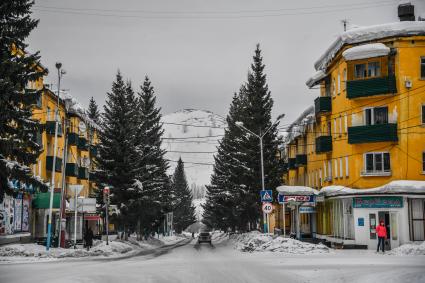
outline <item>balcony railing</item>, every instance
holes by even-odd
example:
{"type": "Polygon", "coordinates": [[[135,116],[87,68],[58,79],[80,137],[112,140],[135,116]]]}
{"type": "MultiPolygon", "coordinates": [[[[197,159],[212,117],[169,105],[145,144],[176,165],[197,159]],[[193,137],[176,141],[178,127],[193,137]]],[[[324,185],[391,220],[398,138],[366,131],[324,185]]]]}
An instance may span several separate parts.
{"type": "Polygon", "coordinates": [[[331,97],[325,96],[320,96],[322,97],[317,97],[314,102],[315,102],[315,114],[318,115],[331,112],[332,108],[331,97]]]}
{"type": "MultiPolygon", "coordinates": [[[[46,156],[46,170],[51,171],[52,171],[53,167],[53,156],[46,156]]],[[[62,172],[62,158],[56,157],[55,172],[62,172]]]]}
{"type": "Polygon", "coordinates": [[[67,134],[68,138],[68,145],[78,145],[79,139],[79,135],[76,133],[71,132],[67,134]]]}
{"type": "Polygon", "coordinates": [[[348,143],[351,144],[371,143],[378,142],[394,142],[398,141],[397,130],[397,123],[389,123],[387,124],[366,125],[360,126],[348,127],[348,143]]]}
{"type": "Polygon", "coordinates": [[[393,94],[397,92],[396,85],[396,80],[395,75],[390,75],[390,76],[375,78],[347,81],[347,98],[350,99],[386,94],[393,94]]]}
{"type": "Polygon", "coordinates": [[[90,149],[89,147],[90,153],[90,157],[92,158],[97,156],[98,150],[96,145],[90,145],[90,149]]]}
{"type": "MultiPolygon", "coordinates": [[[[47,135],[55,135],[55,121],[46,121],[45,127],[47,135]]],[[[58,129],[58,136],[62,136],[62,126],[59,122],[58,129]]]]}
{"type": "Polygon", "coordinates": [[[83,137],[80,136],[78,140],[78,149],[82,150],[87,151],[88,149],[87,139],[83,137]]]}
{"type": "Polygon", "coordinates": [[[89,177],[89,172],[88,168],[83,167],[79,167],[78,178],[81,179],[87,180],[89,177]]]}
{"type": "Polygon", "coordinates": [[[328,135],[330,136],[321,136],[317,138],[315,143],[316,153],[324,153],[332,151],[332,136],[328,135]]]}
{"type": "Polygon", "coordinates": [[[39,93],[29,94],[24,95],[24,103],[28,104],[26,105],[31,105],[41,109],[42,107],[42,95],[39,91],[39,93]]]}
{"type": "Polygon", "coordinates": [[[66,172],[65,170],[66,176],[73,177],[78,177],[79,175],[79,169],[77,164],[75,163],[66,163],[66,172]]]}
{"type": "Polygon", "coordinates": [[[296,167],[303,167],[307,165],[307,155],[305,154],[297,154],[296,157],[296,167]]]}
{"type": "Polygon", "coordinates": [[[296,169],[296,158],[288,158],[288,168],[289,170],[293,170],[296,169]]]}

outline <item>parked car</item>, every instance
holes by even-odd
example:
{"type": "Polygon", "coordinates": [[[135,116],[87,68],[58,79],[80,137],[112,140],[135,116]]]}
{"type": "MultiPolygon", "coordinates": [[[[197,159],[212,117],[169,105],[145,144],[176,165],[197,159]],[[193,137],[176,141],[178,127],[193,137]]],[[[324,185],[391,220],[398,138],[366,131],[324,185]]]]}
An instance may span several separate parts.
{"type": "Polygon", "coordinates": [[[198,244],[205,242],[210,243],[208,244],[212,244],[211,234],[208,232],[201,232],[198,237],[198,244]]]}

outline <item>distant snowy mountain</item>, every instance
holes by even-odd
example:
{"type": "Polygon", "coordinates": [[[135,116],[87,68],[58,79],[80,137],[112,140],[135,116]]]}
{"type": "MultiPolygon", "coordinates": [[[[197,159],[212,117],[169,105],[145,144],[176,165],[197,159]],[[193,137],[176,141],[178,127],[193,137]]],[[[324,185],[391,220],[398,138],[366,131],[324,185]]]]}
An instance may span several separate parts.
{"type": "Polygon", "coordinates": [[[203,187],[210,182],[210,177],[212,172],[214,160],[213,157],[217,149],[218,141],[222,138],[226,124],[225,120],[221,117],[209,111],[193,109],[185,109],[170,114],[164,115],[162,119],[164,131],[163,140],[163,148],[167,150],[166,158],[171,160],[170,165],[169,174],[173,174],[176,162],[180,156],[185,163],[185,170],[188,182],[196,199],[204,197],[203,192],[203,187]]]}

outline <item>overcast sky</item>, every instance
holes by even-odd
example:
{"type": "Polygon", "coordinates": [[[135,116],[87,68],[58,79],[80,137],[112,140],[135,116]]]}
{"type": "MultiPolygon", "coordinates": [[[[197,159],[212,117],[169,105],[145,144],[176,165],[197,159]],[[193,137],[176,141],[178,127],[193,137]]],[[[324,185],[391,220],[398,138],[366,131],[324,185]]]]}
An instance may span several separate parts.
{"type": "MultiPolygon", "coordinates": [[[[29,37],[30,50],[40,50],[43,64],[49,68],[50,72],[47,83],[56,83],[55,61],[61,61],[66,72],[62,85],[86,107],[91,96],[102,106],[118,69],[138,88],[147,73],[151,78],[164,114],[185,108],[207,109],[222,115],[226,114],[233,94],[245,80],[252,58],[256,43],[261,43],[269,87],[275,102],[273,114],[286,113],[285,122],[289,123],[301,112],[310,105],[318,94],[318,90],[310,90],[304,85],[307,78],[314,72],[313,63],[343,29],[341,19],[348,19],[350,24],[361,26],[398,21],[397,10],[398,0],[300,0],[296,1],[250,0],[216,0],[212,1],[196,0],[157,0],[153,1],[127,0],[113,1],[107,0],[35,0],[34,17],[40,19],[39,27],[29,37]]],[[[425,9],[425,0],[410,1],[415,5],[416,14],[423,13],[425,9]]]]}

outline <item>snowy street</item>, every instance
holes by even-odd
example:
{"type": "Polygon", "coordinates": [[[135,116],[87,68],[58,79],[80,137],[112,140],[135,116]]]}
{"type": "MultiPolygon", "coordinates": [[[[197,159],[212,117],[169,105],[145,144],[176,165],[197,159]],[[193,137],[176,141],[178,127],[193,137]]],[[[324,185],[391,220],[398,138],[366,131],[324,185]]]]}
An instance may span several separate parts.
{"type": "Polygon", "coordinates": [[[138,256],[120,260],[97,260],[89,261],[85,260],[18,264],[6,264],[0,265],[0,282],[115,282],[249,282],[265,282],[278,280],[284,282],[425,282],[425,256],[397,256],[377,254],[369,250],[338,250],[323,254],[311,254],[297,255],[281,253],[261,252],[247,253],[234,249],[232,242],[226,239],[220,241],[215,241],[213,247],[206,244],[197,245],[195,240],[184,246],[175,248],[165,247],[160,249],[154,254],[138,256]]]}

